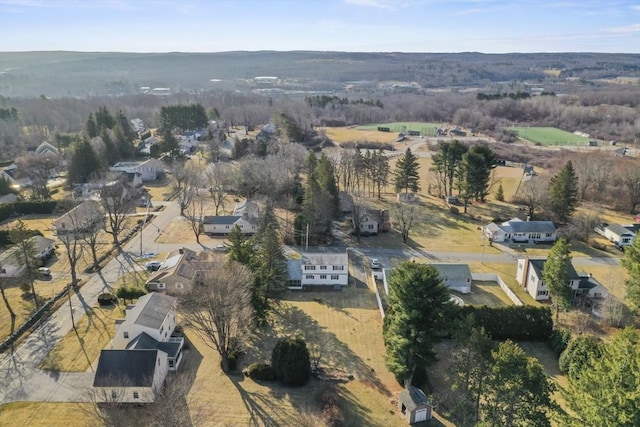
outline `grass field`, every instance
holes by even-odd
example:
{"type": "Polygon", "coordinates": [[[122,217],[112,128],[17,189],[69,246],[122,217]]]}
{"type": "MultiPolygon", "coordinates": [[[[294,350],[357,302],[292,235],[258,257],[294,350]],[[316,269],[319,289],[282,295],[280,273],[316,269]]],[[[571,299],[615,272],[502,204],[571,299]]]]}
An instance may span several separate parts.
{"type": "Polygon", "coordinates": [[[84,406],[88,412],[88,404],[72,403],[66,403],[24,402],[18,402],[2,406],[0,413],[0,426],[7,426],[53,427],[85,427],[95,425],[95,421],[88,417],[81,407],[84,406]]]}
{"type": "Polygon", "coordinates": [[[419,131],[422,136],[436,136],[437,129],[442,126],[440,123],[420,122],[394,122],[390,123],[381,123],[358,126],[357,129],[362,130],[368,130],[377,131],[377,127],[384,127],[389,128],[392,133],[396,133],[411,131],[419,131]]]}
{"type": "Polygon", "coordinates": [[[357,142],[362,141],[378,143],[393,143],[397,138],[397,133],[387,132],[380,132],[376,130],[360,130],[354,127],[341,127],[339,128],[323,128],[329,138],[337,144],[342,144],[348,142],[357,142]]]}
{"type": "Polygon", "coordinates": [[[590,139],[585,137],[579,136],[572,133],[555,128],[549,127],[513,127],[509,129],[517,132],[519,137],[537,144],[548,146],[555,145],[563,146],[564,145],[582,145],[587,146],[590,139]]]}

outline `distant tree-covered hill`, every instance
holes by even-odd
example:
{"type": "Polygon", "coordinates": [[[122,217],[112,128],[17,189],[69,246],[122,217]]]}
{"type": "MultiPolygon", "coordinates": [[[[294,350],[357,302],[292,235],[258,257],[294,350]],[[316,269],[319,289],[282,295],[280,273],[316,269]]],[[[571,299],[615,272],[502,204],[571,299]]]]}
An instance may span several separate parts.
{"type": "Polygon", "coordinates": [[[143,87],[154,88],[158,87],[169,88],[170,92],[253,88],[255,76],[274,76],[279,78],[278,85],[287,89],[314,90],[338,90],[348,82],[378,82],[385,81],[414,82],[424,88],[484,86],[498,83],[524,80],[543,83],[569,78],[590,80],[620,77],[640,78],[640,55],[625,54],[574,53],[506,54],[457,53],[453,54],[418,53],[361,53],[300,51],[286,52],[263,51],[255,52],[191,53],[100,53],[59,51],[55,52],[0,52],[0,95],[7,97],[82,97],[98,95],[119,95],[139,93],[143,87]]]}

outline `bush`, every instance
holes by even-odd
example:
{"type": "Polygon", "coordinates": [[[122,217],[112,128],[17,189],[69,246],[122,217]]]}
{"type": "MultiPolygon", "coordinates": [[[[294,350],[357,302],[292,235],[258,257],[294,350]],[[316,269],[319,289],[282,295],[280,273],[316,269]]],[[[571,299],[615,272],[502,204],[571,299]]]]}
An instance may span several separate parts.
{"type": "Polygon", "coordinates": [[[257,380],[266,381],[272,381],[276,379],[276,375],[272,367],[268,364],[256,363],[250,364],[247,369],[247,373],[250,378],[255,381],[257,380]]]}
{"type": "Polygon", "coordinates": [[[459,308],[459,315],[461,320],[473,314],[477,327],[483,327],[488,335],[495,340],[501,340],[510,339],[516,341],[546,341],[551,337],[553,325],[551,310],[547,307],[518,306],[500,307],[474,306],[465,306],[459,308]]]}
{"type": "Polygon", "coordinates": [[[299,338],[279,339],[272,353],[271,363],[277,379],[285,385],[294,386],[301,386],[306,384],[311,374],[310,356],[305,341],[299,338]]]}
{"type": "Polygon", "coordinates": [[[104,306],[108,305],[117,304],[117,298],[114,294],[107,292],[108,293],[103,293],[98,296],[98,301],[99,305],[104,306]]]}
{"type": "Polygon", "coordinates": [[[554,329],[552,333],[548,343],[553,352],[557,355],[555,356],[559,358],[562,353],[567,347],[571,339],[571,334],[569,330],[564,328],[557,328],[559,329],[554,329]]]}
{"type": "Polygon", "coordinates": [[[601,356],[603,351],[603,344],[598,338],[590,335],[581,335],[571,340],[565,351],[561,355],[559,361],[559,367],[561,372],[565,374],[571,379],[575,379],[579,378],[582,370],[588,365],[591,358],[597,358],[601,356]]]}
{"type": "Polygon", "coordinates": [[[589,245],[593,248],[600,250],[605,251],[607,250],[607,246],[604,244],[592,239],[592,240],[589,241],[589,245]]]}
{"type": "Polygon", "coordinates": [[[458,215],[459,213],[459,209],[457,207],[453,206],[452,205],[449,209],[449,211],[451,214],[458,215]]]}

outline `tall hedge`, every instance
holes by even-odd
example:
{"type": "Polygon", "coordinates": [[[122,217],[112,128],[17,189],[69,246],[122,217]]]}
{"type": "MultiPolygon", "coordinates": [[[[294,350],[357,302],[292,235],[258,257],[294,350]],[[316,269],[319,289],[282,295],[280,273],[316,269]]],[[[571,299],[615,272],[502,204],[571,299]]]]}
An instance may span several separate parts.
{"type": "Polygon", "coordinates": [[[477,306],[465,306],[460,308],[459,319],[463,319],[472,314],[478,327],[484,327],[487,334],[495,340],[501,340],[510,339],[516,341],[544,341],[549,339],[553,330],[553,323],[550,309],[546,307],[520,306],[497,307],[477,306]]]}
{"type": "Polygon", "coordinates": [[[10,218],[15,215],[36,214],[49,214],[53,213],[57,203],[56,201],[46,201],[42,202],[34,201],[22,201],[8,204],[0,205],[0,222],[10,218]]]}
{"type": "Polygon", "coordinates": [[[278,341],[272,353],[271,364],[276,376],[277,380],[286,385],[293,386],[301,386],[307,383],[311,373],[310,356],[305,341],[299,338],[286,338],[278,341]]]}

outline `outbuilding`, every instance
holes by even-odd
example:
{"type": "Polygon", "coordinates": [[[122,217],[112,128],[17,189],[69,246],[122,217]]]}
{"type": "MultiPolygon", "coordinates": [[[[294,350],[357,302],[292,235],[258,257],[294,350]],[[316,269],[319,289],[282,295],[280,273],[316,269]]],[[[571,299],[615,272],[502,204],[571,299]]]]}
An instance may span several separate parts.
{"type": "Polygon", "coordinates": [[[398,399],[398,408],[409,424],[414,424],[426,421],[432,419],[434,406],[430,404],[426,395],[421,389],[411,386],[409,386],[400,393],[398,399]]]}

